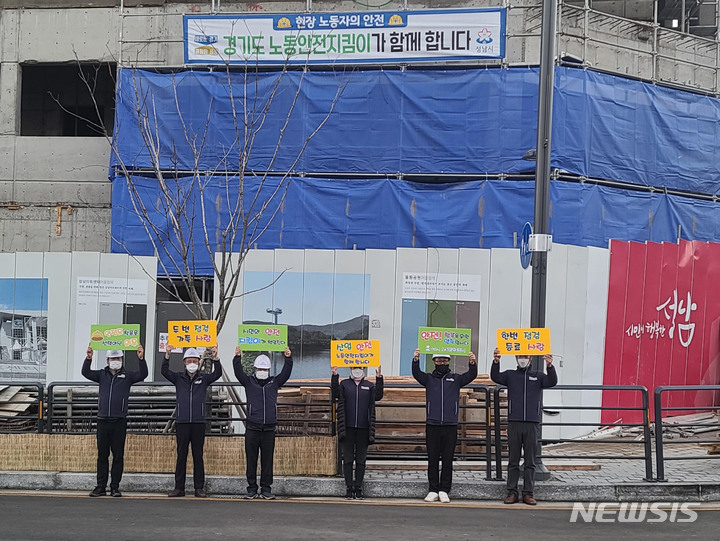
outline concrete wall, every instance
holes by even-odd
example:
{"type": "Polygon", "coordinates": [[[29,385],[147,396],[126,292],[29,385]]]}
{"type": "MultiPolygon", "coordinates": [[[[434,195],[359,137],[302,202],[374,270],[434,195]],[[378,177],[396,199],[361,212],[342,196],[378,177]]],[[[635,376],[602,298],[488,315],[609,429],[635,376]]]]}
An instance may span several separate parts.
{"type": "MultiPolygon", "coordinates": [[[[56,0],[52,2],[1,0],[0,5],[0,219],[0,252],[35,250],[109,250],[111,190],[106,176],[110,145],[102,138],[70,137],[19,137],[22,64],[28,63],[112,61],[141,67],[182,65],[182,14],[187,13],[210,13],[211,2],[184,3],[150,2],[127,2],[121,15],[118,1],[100,0],[85,7],[67,7],[80,4],[75,0],[56,0]],[[61,233],[56,233],[56,204],[73,207],[73,213],[63,215],[61,233]]],[[[718,93],[717,63],[719,54],[717,42],[656,28],[646,22],[633,22],[561,3],[557,49],[587,61],[593,67],[652,80],[682,85],[718,93]]],[[[520,0],[508,7],[506,65],[535,64],[539,61],[540,1],[520,0]]],[[[319,11],[354,11],[362,8],[354,2],[347,0],[336,2],[221,2],[222,13],[261,13],[319,11]]],[[[502,0],[477,1],[473,0],[441,1],[398,2],[382,9],[409,9],[506,6],[502,0]]]]}

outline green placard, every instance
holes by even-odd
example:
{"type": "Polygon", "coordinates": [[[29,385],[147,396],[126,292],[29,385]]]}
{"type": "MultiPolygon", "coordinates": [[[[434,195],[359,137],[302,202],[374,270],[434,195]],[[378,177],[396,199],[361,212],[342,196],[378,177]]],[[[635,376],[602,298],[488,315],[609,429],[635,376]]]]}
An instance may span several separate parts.
{"type": "Polygon", "coordinates": [[[259,325],[238,325],[238,344],[242,351],[283,351],[288,347],[287,342],[287,325],[259,325]]]}
{"type": "Polygon", "coordinates": [[[428,327],[419,327],[418,334],[418,347],[421,353],[427,354],[444,353],[450,355],[469,355],[471,346],[471,329],[446,328],[428,327]]]}
{"type": "Polygon", "coordinates": [[[140,344],[140,324],[125,324],[109,325],[97,324],[91,326],[91,333],[90,344],[94,350],[136,350],[140,344]]]}

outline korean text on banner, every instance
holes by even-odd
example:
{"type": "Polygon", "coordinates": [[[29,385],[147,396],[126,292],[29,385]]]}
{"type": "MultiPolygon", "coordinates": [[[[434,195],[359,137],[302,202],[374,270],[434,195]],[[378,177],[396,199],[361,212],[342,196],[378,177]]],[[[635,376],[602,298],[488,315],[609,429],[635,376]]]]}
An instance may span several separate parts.
{"type": "Polygon", "coordinates": [[[238,344],[242,351],[283,351],[288,347],[287,334],[287,325],[238,325],[238,344]]]}
{"type": "Polygon", "coordinates": [[[216,345],[217,341],[216,337],[217,333],[215,320],[199,320],[195,321],[172,321],[168,322],[169,343],[175,348],[182,347],[207,347],[216,345]]]}
{"type": "Polygon", "coordinates": [[[90,329],[91,334],[90,345],[95,350],[136,350],[140,344],[140,324],[120,324],[116,325],[98,324],[92,324],[90,329]]]}
{"type": "Polygon", "coordinates": [[[331,343],[331,366],[344,367],[351,367],[380,366],[380,340],[333,340],[331,343]]]}
{"type": "Polygon", "coordinates": [[[184,15],[185,62],[205,64],[299,64],[393,62],[499,59],[505,56],[505,10],[501,8],[484,9],[460,9],[421,11],[400,11],[379,12],[211,15],[184,15]]]}
{"type": "Polygon", "coordinates": [[[524,355],[542,355],[551,353],[550,328],[525,328],[523,329],[497,329],[497,346],[501,354],[524,355]]]}
{"type": "Polygon", "coordinates": [[[428,354],[444,353],[450,355],[467,355],[470,353],[471,341],[471,329],[467,328],[447,328],[425,327],[419,327],[418,332],[418,347],[421,353],[428,354]]]}

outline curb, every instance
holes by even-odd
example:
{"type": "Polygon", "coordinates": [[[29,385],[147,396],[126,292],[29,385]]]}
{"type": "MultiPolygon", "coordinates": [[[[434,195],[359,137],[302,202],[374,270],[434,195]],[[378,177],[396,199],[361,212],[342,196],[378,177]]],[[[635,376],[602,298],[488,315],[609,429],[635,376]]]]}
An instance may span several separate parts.
{"type": "MultiPolygon", "coordinates": [[[[550,481],[537,484],[535,494],[539,500],[549,502],[711,502],[720,501],[720,483],[641,483],[588,485],[584,484],[569,484],[550,481]]],[[[96,485],[95,474],[60,472],[22,472],[2,471],[0,475],[0,489],[19,490],[36,490],[89,491],[96,485]]],[[[296,497],[343,497],[345,492],[344,480],[338,477],[275,477],[272,491],[279,496],[296,497]]],[[[422,499],[427,491],[427,483],[423,480],[392,480],[372,479],[365,482],[365,494],[371,498],[422,499]]],[[[128,492],[163,494],[174,487],[174,476],[170,474],[129,473],[123,476],[121,490],[128,492]]],[[[499,481],[469,482],[458,481],[453,484],[452,497],[458,500],[502,500],[506,493],[505,484],[499,481]]],[[[246,492],[245,478],[237,476],[206,476],[206,489],[209,494],[220,496],[240,496],[246,492]]],[[[192,493],[192,475],[185,490],[192,493]]]]}

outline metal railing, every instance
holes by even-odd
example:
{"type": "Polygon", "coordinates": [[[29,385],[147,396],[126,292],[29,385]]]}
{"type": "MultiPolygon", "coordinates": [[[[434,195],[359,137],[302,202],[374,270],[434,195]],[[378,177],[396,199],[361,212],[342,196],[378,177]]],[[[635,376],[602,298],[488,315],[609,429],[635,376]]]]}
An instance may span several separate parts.
{"type": "Polygon", "coordinates": [[[7,433],[22,433],[33,432],[42,433],[44,429],[44,420],[43,415],[44,387],[42,383],[36,382],[0,381],[0,432],[7,433]]]}
{"type": "MultiPolygon", "coordinates": [[[[46,432],[51,433],[63,433],[86,434],[94,432],[97,424],[98,402],[98,385],[92,382],[53,382],[47,387],[46,432]]],[[[313,401],[311,392],[299,397],[302,401],[293,401],[282,391],[278,398],[278,428],[278,436],[316,435],[334,435],[334,430],[329,385],[321,383],[301,383],[287,382],[282,389],[304,388],[327,388],[328,400],[313,401]]],[[[128,433],[166,434],[172,431],[176,399],[175,388],[170,382],[143,382],[132,385],[128,401],[128,433]]],[[[219,436],[235,435],[246,420],[246,401],[239,399],[239,394],[230,391],[243,385],[237,382],[216,382],[210,385],[206,407],[206,431],[208,435],[219,436]]]]}
{"type": "MultiPolygon", "coordinates": [[[[578,445],[596,445],[631,444],[642,446],[643,455],[625,455],[605,454],[551,455],[542,458],[562,459],[623,460],[643,460],[645,467],[645,481],[653,481],[651,435],[649,419],[649,392],[644,386],[604,385],[558,385],[548,389],[544,389],[544,393],[555,391],[618,391],[640,393],[642,400],[642,406],[589,406],[573,405],[567,406],[543,405],[543,410],[581,410],[600,411],[604,410],[627,411],[642,411],[643,421],[638,423],[628,423],[622,422],[609,424],[600,422],[595,423],[585,422],[543,422],[541,426],[595,427],[600,428],[608,426],[617,427],[637,427],[642,429],[642,441],[627,441],[557,438],[552,439],[552,443],[572,443],[578,445]]],[[[508,440],[502,436],[502,427],[507,425],[507,417],[502,421],[502,412],[501,401],[500,393],[508,390],[502,386],[496,386],[493,395],[495,463],[496,467],[496,480],[503,480],[502,473],[502,459],[507,457],[503,452],[503,443],[508,440]]]]}
{"type": "Polygon", "coordinates": [[[691,385],[689,386],[665,386],[657,387],[654,392],[654,419],[657,469],[657,481],[662,482],[668,481],[665,477],[665,460],[694,460],[719,459],[720,455],[676,456],[666,458],[664,446],[669,445],[711,443],[720,445],[720,439],[708,440],[693,440],[665,441],[663,435],[663,426],[684,427],[702,426],[703,428],[712,427],[720,428],[720,423],[704,423],[700,425],[696,423],[674,423],[670,425],[664,425],[661,413],[671,411],[714,411],[718,407],[708,406],[662,406],[662,399],[663,393],[682,391],[720,391],[720,385],[691,385]]]}
{"type": "MultiPolygon", "coordinates": [[[[423,401],[411,402],[394,402],[380,401],[376,403],[377,414],[375,444],[368,450],[368,458],[414,460],[426,459],[425,420],[426,401],[423,394],[423,401]],[[409,412],[396,419],[381,419],[380,410],[391,409],[409,412]],[[418,414],[411,413],[418,410],[418,414]]],[[[483,394],[483,401],[470,402],[467,393],[462,393],[458,410],[458,437],[455,458],[459,459],[484,461],[487,479],[492,479],[492,435],[491,428],[492,420],[490,403],[491,391],[486,385],[472,384],[462,388],[483,394]]],[[[386,384],[384,389],[409,389],[420,390],[424,388],[419,385],[386,384]]]]}

